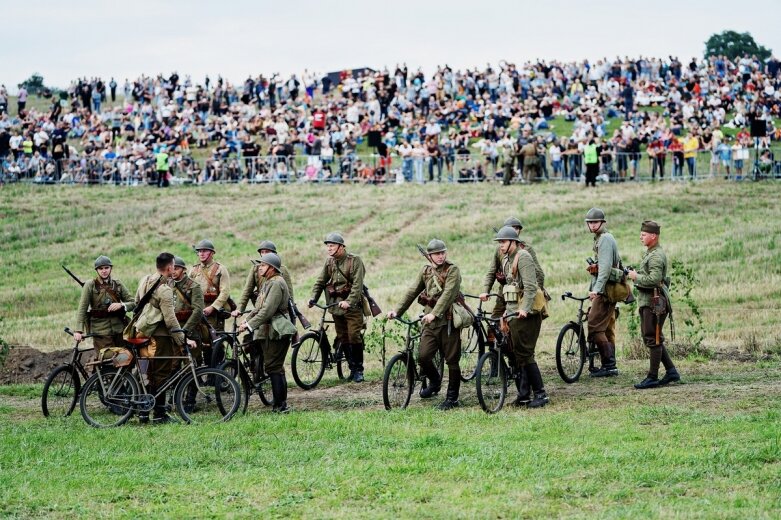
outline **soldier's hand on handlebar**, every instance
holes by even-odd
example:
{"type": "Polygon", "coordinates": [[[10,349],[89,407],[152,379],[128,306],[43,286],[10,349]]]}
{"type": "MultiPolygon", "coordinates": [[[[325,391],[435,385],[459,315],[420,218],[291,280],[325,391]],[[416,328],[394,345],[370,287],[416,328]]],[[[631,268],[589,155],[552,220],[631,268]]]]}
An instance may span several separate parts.
{"type": "Polygon", "coordinates": [[[350,309],[351,306],[349,302],[346,301],[342,301],[337,305],[342,309],[346,310],[350,309]]]}
{"type": "Polygon", "coordinates": [[[198,346],[196,341],[188,338],[187,343],[190,348],[195,348],[198,346]]]}
{"type": "Polygon", "coordinates": [[[310,299],[308,302],[308,307],[311,308],[315,305],[316,301],[314,299],[310,299]]]}
{"type": "Polygon", "coordinates": [[[230,313],[233,318],[240,316],[242,314],[238,309],[236,310],[235,310],[230,313]]]}
{"type": "Polygon", "coordinates": [[[588,295],[589,299],[589,300],[593,301],[598,295],[598,293],[592,291],[591,293],[590,291],[588,295]]]}
{"type": "Polygon", "coordinates": [[[209,306],[203,309],[203,315],[208,317],[209,316],[214,312],[214,310],[213,306],[209,306]]]}
{"type": "Polygon", "coordinates": [[[482,293],[479,295],[479,299],[484,302],[489,300],[489,294],[487,293],[482,293]]]}
{"type": "Polygon", "coordinates": [[[529,314],[525,311],[521,309],[518,312],[517,317],[520,319],[526,318],[528,315],[529,314]]]}
{"type": "Polygon", "coordinates": [[[247,330],[248,329],[248,325],[246,321],[244,321],[238,326],[238,330],[241,332],[243,332],[247,330]]]}
{"type": "Polygon", "coordinates": [[[83,336],[81,332],[74,332],[73,336],[75,341],[77,342],[81,342],[83,340],[83,336]]]}
{"type": "Polygon", "coordinates": [[[432,313],[428,313],[421,318],[421,322],[425,324],[428,324],[432,322],[436,319],[436,316],[432,313]]]}
{"type": "Polygon", "coordinates": [[[388,319],[394,319],[397,317],[397,313],[394,311],[389,311],[386,315],[388,319]]]}

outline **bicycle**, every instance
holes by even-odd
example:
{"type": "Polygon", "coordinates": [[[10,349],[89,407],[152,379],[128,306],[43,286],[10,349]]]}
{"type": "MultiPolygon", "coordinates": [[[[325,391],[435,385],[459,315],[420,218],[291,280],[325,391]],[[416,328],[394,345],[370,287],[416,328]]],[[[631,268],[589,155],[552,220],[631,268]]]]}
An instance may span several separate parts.
{"type": "Polygon", "coordinates": [[[588,313],[583,310],[584,304],[588,297],[574,297],[571,292],[565,292],[561,297],[562,301],[569,298],[580,302],[578,313],[575,321],[570,321],[563,326],[558,336],[556,347],[556,360],[557,370],[561,378],[568,384],[576,382],[580,378],[587,356],[589,363],[589,372],[595,372],[595,358],[600,355],[598,349],[593,341],[587,340],[584,331],[584,324],[587,320],[588,313]]]}
{"type": "MultiPolygon", "coordinates": [[[[67,363],[57,366],[49,373],[44,384],[41,400],[41,408],[44,416],[68,417],[74,409],[81,393],[82,383],[88,379],[90,375],[81,360],[85,352],[93,351],[93,347],[79,348],[81,341],[76,341],[72,350],[71,360],[67,363]]],[[[64,331],[73,337],[74,333],[70,328],[66,327],[64,331]]],[[[84,334],[83,339],[90,338],[94,334],[84,334]]]]}
{"type": "Polygon", "coordinates": [[[327,330],[326,323],[334,323],[333,319],[326,320],[326,310],[338,304],[322,305],[314,302],[314,306],[322,310],[323,314],[321,318],[317,329],[311,329],[305,334],[292,346],[291,369],[293,379],[299,387],[305,390],[310,390],[316,387],[322,379],[326,369],[331,370],[336,365],[338,378],[343,381],[346,377],[345,373],[346,357],[339,339],[335,337],[333,349],[327,336],[327,330]]]}
{"type": "Polygon", "coordinates": [[[507,312],[500,318],[482,317],[497,339],[478,361],[476,371],[476,394],[482,409],[487,413],[491,414],[499,412],[502,408],[505,402],[507,394],[507,380],[517,380],[520,376],[520,372],[514,360],[509,336],[502,332],[499,325],[502,318],[517,316],[514,312],[507,312]],[[505,358],[511,359],[509,365],[505,358]]]}
{"type": "MultiPolygon", "coordinates": [[[[465,382],[471,381],[477,375],[477,363],[479,359],[486,351],[486,347],[490,345],[487,333],[483,323],[484,319],[487,315],[483,312],[482,306],[484,302],[477,295],[464,294],[465,298],[477,299],[479,302],[477,310],[474,314],[474,320],[471,326],[462,330],[462,346],[460,363],[461,367],[461,379],[465,382]]],[[[501,296],[491,292],[487,297],[492,298],[501,296]]]]}
{"type": "MultiPolygon", "coordinates": [[[[239,385],[228,373],[216,368],[203,367],[197,368],[187,341],[183,346],[187,355],[151,357],[140,355],[140,350],[150,345],[152,338],[137,338],[125,341],[127,348],[108,360],[99,359],[89,364],[95,367],[95,372],[86,382],[80,397],[80,411],[86,422],[95,427],[113,427],[122,425],[136,412],[148,412],[154,409],[156,398],[164,394],[169,388],[173,388],[175,406],[178,414],[186,423],[207,422],[223,422],[229,420],[236,412],[240,404],[241,392],[239,385]],[[140,362],[163,359],[186,360],[183,364],[164,380],[155,394],[149,394],[140,362]],[[138,377],[133,374],[134,368],[138,377]]],[[[184,333],[187,339],[187,331],[175,328],[172,333],[184,333]]]]}
{"type": "MultiPolygon", "coordinates": [[[[218,367],[240,382],[242,390],[242,413],[246,413],[248,406],[249,398],[252,393],[257,393],[262,403],[266,406],[270,406],[274,403],[266,396],[271,395],[270,376],[265,373],[262,349],[258,349],[254,356],[248,353],[248,348],[252,344],[251,340],[245,343],[239,342],[237,329],[238,319],[235,319],[231,332],[223,331],[217,332],[217,338],[213,341],[213,345],[221,344],[225,346],[226,360],[218,367]]],[[[251,311],[245,311],[240,314],[246,314],[251,311]]]]}
{"type": "MultiPolygon", "coordinates": [[[[418,372],[419,354],[420,329],[412,331],[421,320],[422,316],[415,320],[410,321],[398,316],[394,318],[407,326],[407,330],[404,350],[399,352],[392,357],[385,368],[383,375],[383,401],[386,410],[397,408],[405,409],[408,405],[417,382],[420,381],[422,388],[427,388],[428,381],[426,376],[418,372]]],[[[438,350],[434,357],[434,364],[440,375],[440,381],[444,372],[444,359],[438,350]]]]}

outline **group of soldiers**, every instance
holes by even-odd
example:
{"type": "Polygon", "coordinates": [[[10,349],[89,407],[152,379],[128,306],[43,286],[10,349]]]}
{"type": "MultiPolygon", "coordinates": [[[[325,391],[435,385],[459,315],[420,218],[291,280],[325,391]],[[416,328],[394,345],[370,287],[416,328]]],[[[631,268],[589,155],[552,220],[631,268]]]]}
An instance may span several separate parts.
{"type": "MultiPolygon", "coordinates": [[[[112,274],[113,264],[106,255],[95,259],[96,277],[83,285],[74,338],[79,342],[90,332],[96,353],[107,347],[123,347],[125,337],[152,337],[147,376],[153,394],[175,368],[175,357],[186,340],[201,363],[214,365],[216,356],[211,347],[211,331],[223,331],[228,315],[241,320],[238,331],[251,333],[251,347],[262,350],[265,370],[271,381],[274,413],[289,412],[284,362],[296,331],[292,280],[272,241],[263,240],[258,247],[259,259],[254,260],[237,305],[230,297],[230,275],[226,267],[215,260],[216,250],[212,241],[204,239],[194,246],[199,262],[188,269],[184,259],[164,252],[156,258],[156,272],[141,279],[135,297],[112,274]],[[133,310],[134,316],[128,325],[125,315],[133,310]],[[254,309],[244,316],[250,302],[254,309]]],[[[645,379],[634,386],[642,390],[681,380],[666,348],[661,329],[671,308],[669,301],[669,264],[659,243],[660,225],[652,221],[643,221],[639,238],[647,249],[637,270],[623,268],[615,238],[607,231],[605,214],[600,208],[591,208],[585,218],[587,229],[594,234],[594,259],[588,259],[589,287],[588,337],[599,349],[601,366],[590,374],[594,377],[618,376],[615,354],[615,308],[628,294],[619,290],[632,280],[637,290],[643,340],[650,352],[650,367],[645,379]],[[660,362],[667,370],[663,378],[658,377],[660,362]]],[[[496,283],[502,288],[491,315],[500,322],[512,345],[512,361],[517,369],[515,405],[538,409],[550,402],[534,355],[549,297],[544,287],[545,275],[534,249],[521,232],[524,228],[519,218],[509,217],[495,235],[496,248],[486,274],[480,299],[487,302],[496,283]]],[[[443,380],[433,361],[439,351],[448,366],[448,381],[445,398],[437,407],[445,411],[459,406],[461,335],[456,319],[462,300],[460,268],[449,260],[446,243],[436,238],[429,241],[425,253],[427,261],[396,307],[386,314],[390,320],[404,314],[416,300],[423,307],[419,359],[420,371],[431,382],[419,392],[422,399],[432,398],[440,392],[443,380]]],[[[359,383],[364,381],[364,333],[369,310],[364,287],[365,265],[359,256],[347,251],[344,236],[333,231],[324,238],[328,257],[312,288],[308,307],[314,306],[324,292],[350,372],[347,380],[359,383]]],[[[154,405],[153,418],[156,422],[168,422],[163,394],[154,405]]],[[[142,414],[141,422],[150,420],[142,414]]]]}

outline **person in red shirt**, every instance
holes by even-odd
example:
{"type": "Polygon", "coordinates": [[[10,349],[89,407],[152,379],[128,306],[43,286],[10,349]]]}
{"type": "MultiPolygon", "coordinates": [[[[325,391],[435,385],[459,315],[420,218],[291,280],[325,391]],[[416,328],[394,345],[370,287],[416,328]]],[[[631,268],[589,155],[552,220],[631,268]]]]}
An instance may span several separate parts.
{"type": "Polygon", "coordinates": [[[324,111],[317,109],[313,114],[313,120],[312,125],[314,129],[319,130],[324,130],[326,122],[326,115],[324,111]]]}

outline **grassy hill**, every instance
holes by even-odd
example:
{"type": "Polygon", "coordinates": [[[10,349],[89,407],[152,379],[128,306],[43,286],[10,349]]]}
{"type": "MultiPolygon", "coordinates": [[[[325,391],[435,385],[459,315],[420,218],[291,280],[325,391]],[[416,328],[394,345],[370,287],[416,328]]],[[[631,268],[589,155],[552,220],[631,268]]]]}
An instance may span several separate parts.
{"type": "MultiPolygon", "coordinates": [[[[1,334],[8,342],[48,349],[66,346],[62,326],[72,326],[80,289],[59,266],[62,262],[84,278],[95,276],[91,264],[99,254],[109,254],[115,266],[114,275],[134,291],[139,279],[154,268],[154,256],[166,249],[192,262],[197,260],[190,246],[205,236],[216,242],[218,260],[230,269],[234,294],[239,293],[260,239],[273,239],[291,272],[298,301],[304,303],[325,257],[322,236],[335,229],[345,234],[349,250],[361,255],[367,265],[367,284],[384,309],[393,307],[424,261],[414,246],[436,236],[448,242],[449,258],[462,268],[464,292],[478,293],[494,248],[492,227],[499,226],[508,215],[519,216],[546,272],[546,286],[552,295],[551,318],[545,321],[541,349],[552,348],[558,329],[576,310],[555,297],[565,290],[582,293],[587,289],[585,258],[591,255],[592,240],[582,220],[586,210],[595,205],[605,210],[626,265],[639,262],[643,249],[639,241],[639,222],[650,217],[662,223],[662,241],[670,258],[691,269],[697,280],[691,295],[702,316],[705,347],[735,349],[781,342],[781,262],[777,249],[781,241],[781,184],[724,183],[715,181],[699,183],[622,184],[590,190],[569,183],[504,189],[497,185],[313,186],[211,186],[158,190],[153,188],[5,186],[0,191],[0,264],[5,274],[0,289],[0,314],[3,318],[1,334]]],[[[690,307],[675,297],[680,339],[686,336],[684,321],[693,317],[690,307]]],[[[678,278],[679,289],[687,281],[678,278]]]]}

